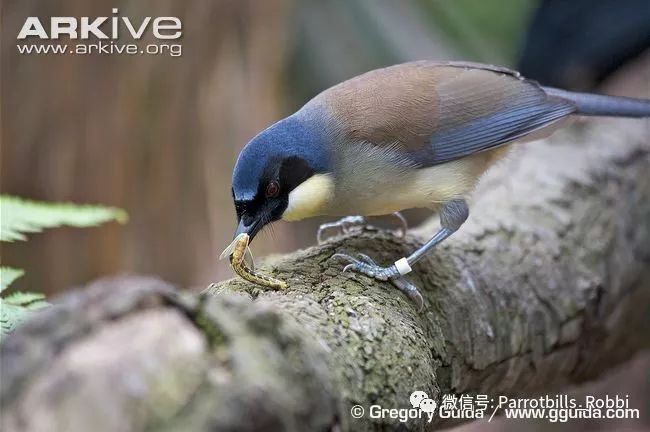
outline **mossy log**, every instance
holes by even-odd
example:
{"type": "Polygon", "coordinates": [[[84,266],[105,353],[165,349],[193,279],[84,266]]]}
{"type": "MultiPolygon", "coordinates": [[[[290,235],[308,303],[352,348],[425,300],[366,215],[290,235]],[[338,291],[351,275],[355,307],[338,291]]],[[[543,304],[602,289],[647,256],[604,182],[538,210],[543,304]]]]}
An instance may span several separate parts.
{"type": "Polygon", "coordinates": [[[351,273],[341,273],[341,263],[331,258],[334,253],[362,251],[388,264],[425,241],[438,224],[434,219],[402,240],[386,232],[341,236],[323,245],[269,260],[261,270],[287,281],[290,287],[284,292],[263,291],[237,278],[214,285],[206,296],[182,292],[155,278],[128,277],[100,280],[55,300],[56,304],[23,325],[2,344],[2,431],[53,431],[226,430],[231,431],[428,430],[444,424],[437,418],[430,424],[423,418],[402,424],[397,420],[368,418],[368,407],[409,408],[409,394],[420,389],[436,400],[447,394],[530,396],[560,391],[567,386],[592,379],[650,345],[650,131],[648,121],[601,120],[558,133],[550,140],[522,145],[482,181],[473,203],[470,219],[460,232],[416,266],[409,278],[420,287],[426,303],[422,314],[394,286],[351,273]],[[357,403],[367,414],[355,420],[349,411],[357,403]]]}

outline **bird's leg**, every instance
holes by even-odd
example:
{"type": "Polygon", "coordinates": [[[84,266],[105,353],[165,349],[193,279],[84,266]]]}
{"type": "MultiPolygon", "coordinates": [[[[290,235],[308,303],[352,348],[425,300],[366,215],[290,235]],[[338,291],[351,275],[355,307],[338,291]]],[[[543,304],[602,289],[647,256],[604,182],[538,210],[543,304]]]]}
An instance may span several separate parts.
{"type": "MultiPolygon", "coordinates": [[[[327,239],[323,237],[324,232],[331,229],[339,229],[341,233],[346,234],[350,233],[355,227],[362,227],[362,229],[377,230],[377,228],[368,224],[367,219],[363,216],[348,216],[334,222],[326,223],[320,225],[317,232],[317,238],[318,244],[322,244],[327,239]]],[[[403,238],[408,228],[407,221],[401,213],[397,212],[391,214],[398,220],[399,224],[398,237],[403,238]]]]}
{"type": "MultiPolygon", "coordinates": [[[[440,218],[441,227],[427,243],[419,248],[406,258],[402,258],[394,264],[398,266],[403,259],[409,267],[413,265],[418,261],[430,250],[450,236],[460,228],[467,219],[469,215],[469,209],[464,199],[457,199],[446,202],[442,205],[439,218],[440,218]]],[[[399,272],[404,275],[411,271],[410,268],[399,272]]]]}
{"type": "Polygon", "coordinates": [[[417,303],[413,296],[421,296],[415,287],[402,277],[412,271],[411,266],[421,259],[427,252],[458,230],[468,217],[469,210],[465,201],[460,199],[447,202],[441,207],[440,214],[441,227],[428,242],[408,256],[397,261],[389,267],[378,266],[374,261],[362,253],[358,259],[346,254],[336,253],[333,257],[340,258],[348,262],[344,270],[353,270],[382,281],[392,280],[395,285],[417,303]]]}
{"type": "Polygon", "coordinates": [[[399,212],[395,212],[391,214],[398,220],[400,227],[399,225],[398,237],[400,238],[404,238],[408,229],[408,223],[405,217],[399,212]]]}

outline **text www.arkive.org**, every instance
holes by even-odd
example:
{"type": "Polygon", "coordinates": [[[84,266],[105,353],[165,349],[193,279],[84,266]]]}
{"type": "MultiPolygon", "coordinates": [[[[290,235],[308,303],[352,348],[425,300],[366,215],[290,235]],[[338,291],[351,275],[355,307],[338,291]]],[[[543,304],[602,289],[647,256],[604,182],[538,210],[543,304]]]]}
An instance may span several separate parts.
{"type": "Polygon", "coordinates": [[[141,47],[133,43],[116,43],[112,41],[108,42],[99,41],[95,43],[63,44],[42,44],[38,43],[30,44],[17,44],[17,49],[20,54],[31,55],[55,55],[60,54],[83,55],[111,55],[115,54],[136,55],[168,55],[174,57],[182,56],[182,44],[168,44],[164,43],[156,44],[148,44],[141,47]]]}

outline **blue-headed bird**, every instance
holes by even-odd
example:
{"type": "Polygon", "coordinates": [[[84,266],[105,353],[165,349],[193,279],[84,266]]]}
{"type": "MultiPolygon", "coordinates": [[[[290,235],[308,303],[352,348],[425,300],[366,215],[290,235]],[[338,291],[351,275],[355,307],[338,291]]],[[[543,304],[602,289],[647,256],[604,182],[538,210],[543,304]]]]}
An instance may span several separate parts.
{"type": "Polygon", "coordinates": [[[483,173],[496,161],[504,156],[511,144],[546,137],[573,116],[650,117],[650,101],[646,100],[571,92],[542,86],[507,68],[473,63],[420,61],[396,65],[368,72],[331,87],[316,96],[295,113],[275,123],[254,137],[242,150],[235,165],[232,180],[232,191],[238,223],[235,235],[246,233],[252,238],[266,225],[277,220],[293,221],[314,216],[383,215],[410,208],[430,208],[439,211],[441,227],[426,244],[387,267],[378,266],[371,257],[361,254],[357,258],[343,254],[334,255],[348,262],[346,267],[380,280],[390,280],[421,308],[424,301],[417,289],[403,277],[421,257],[460,228],[469,215],[467,199],[483,173]]]}

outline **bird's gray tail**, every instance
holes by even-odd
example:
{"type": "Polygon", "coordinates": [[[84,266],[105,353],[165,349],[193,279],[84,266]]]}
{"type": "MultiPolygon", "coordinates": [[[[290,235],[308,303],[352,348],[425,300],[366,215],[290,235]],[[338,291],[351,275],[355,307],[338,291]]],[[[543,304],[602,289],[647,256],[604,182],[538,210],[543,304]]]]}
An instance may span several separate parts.
{"type": "Polygon", "coordinates": [[[543,87],[544,91],[550,96],[557,97],[571,102],[576,105],[577,109],[575,114],[587,116],[603,116],[626,117],[650,117],[650,100],[625,97],[610,96],[573,92],[563,90],[549,87],[543,87]]]}

